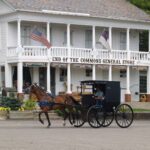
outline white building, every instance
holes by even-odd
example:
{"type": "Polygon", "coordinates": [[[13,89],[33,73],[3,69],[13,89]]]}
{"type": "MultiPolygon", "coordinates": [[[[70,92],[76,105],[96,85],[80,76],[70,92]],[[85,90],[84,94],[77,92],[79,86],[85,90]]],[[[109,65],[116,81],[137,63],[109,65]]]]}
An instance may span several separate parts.
{"type": "Polygon", "coordinates": [[[36,82],[47,88],[47,91],[51,91],[57,94],[62,91],[66,91],[68,93],[77,92],[81,80],[109,80],[120,81],[121,85],[121,99],[122,101],[126,100],[139,101],[139,96],[141,92],[147,94],[147,100],[150,101],[150,46],[147,51],[142,52],[139,45],[140,41],[140,33],[143,31],[148,31],[149,40],[148,43],[150,44],[150,17],[141,10],[131,4],[126,0],[36,0],[32,1],[26,0],[0,0],[0,71],[0,86],[11,87],[17,82],[17,92],[22,94],[24,81],[32,83],[36,82]],[[52,46],[49,50],[39,42],[32,40],[30,37],[31,31],[36,27],[39,31],[43,32],[52,45],[52,46]],[[98,41],[100,35],[104,29],[109,31],[109,43],[112,50],[110,51],[104,48],[98,41]]]}

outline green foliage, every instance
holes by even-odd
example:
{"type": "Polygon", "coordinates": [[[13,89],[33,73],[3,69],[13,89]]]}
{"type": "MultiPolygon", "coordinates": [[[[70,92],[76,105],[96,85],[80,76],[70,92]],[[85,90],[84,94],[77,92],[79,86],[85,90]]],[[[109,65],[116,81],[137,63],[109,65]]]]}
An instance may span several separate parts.
{"type": "Polygon", "coordinates": [[[17,110],[21,107],[22,103],[22,101],[21,103],[18,99],[12,98],[5,97],[7,98],[3,98],[1,104],[3,107],[7,107],[11,109],[12,110],[17,110]]]}
{"type": "Polygon", "coordinates": [[[129,0],[131,3],[144,10],[150,13],[150,0],[129,0]]]}
{"type": "Polygon", "coordinates": [[[62,112],[62,111],[58,109],[54,111],[58,116],[64,117],[64,112],[62,112]]]}
{"type": "Polygon", "coordinates": [[[150,112],[150,109],[146,109],[138,108],[134,108],[133,111],[136,112],[150,112]]]}
{"type": "Polygon", "coordinates": [[[23,109],[24,108],[26,110],[34,110],[36,107],[36,102],[32,100],[28,99],[30,100],[26,100],[24,103],[23,109]]]}

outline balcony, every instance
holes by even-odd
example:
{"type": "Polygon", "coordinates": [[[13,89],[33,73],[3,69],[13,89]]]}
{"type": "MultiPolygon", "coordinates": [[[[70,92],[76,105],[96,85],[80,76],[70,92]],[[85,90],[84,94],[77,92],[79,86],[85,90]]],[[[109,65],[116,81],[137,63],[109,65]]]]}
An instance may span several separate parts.
{"type": "Polygon", "coordinates": [[[52,47],[49,49],[45,48],[47,47],[39,46],[25,46],[21,48],[15,47],[8,47],[7,54],[7,59],[8,61],[12,59],[21,60],[25,62],[28,61],[33,62],[31,61],[42,62],[46,62],[50,60],[51,62],[64,63],[70,62],[71,63],[76,63],[95,64],[104,64],[121,65],[146,66],[150,65],[150,53],[148,52],[129,51],[129,52],[125,50],[112,50],[111,52],[107,50],[103,49],[95,49],[95,50],[83,48],[72,48],[68,49],[67,47],[52,47]]]}

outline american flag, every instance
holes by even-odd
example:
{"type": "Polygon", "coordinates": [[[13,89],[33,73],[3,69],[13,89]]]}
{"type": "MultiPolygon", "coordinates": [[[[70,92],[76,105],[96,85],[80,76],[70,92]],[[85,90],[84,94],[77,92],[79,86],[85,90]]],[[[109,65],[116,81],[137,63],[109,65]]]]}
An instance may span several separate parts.
{"type": "Polygon", "coordinates": [[[50,43],[42,33],[43,32],[38,31],[38,29],[34,29],[31,33],[30,37],[34,40],[41,42],[43,44],[48,48],[52,47],[51,46],[51,44],[50,43]]]}
{"type": "Polygon", "coordinates": [[[108,31],[104,30],[100,36],[99,41],[104,47],[110,51],[111,51],[111,49],[109,43],[109,35],[108,31]]]}

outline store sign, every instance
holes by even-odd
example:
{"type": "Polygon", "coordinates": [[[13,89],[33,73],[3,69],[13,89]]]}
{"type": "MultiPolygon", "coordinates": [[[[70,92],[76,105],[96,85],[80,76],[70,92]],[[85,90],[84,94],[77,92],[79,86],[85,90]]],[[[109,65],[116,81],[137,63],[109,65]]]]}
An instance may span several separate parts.
{"type": "Polygon", "coordinates": [[[25,63],[24,65],[27,67],[45,67],[46,66],[45,63],[25,63]]]}
{"type": "Polygon", "coordinates": [[[117,59],[119,60],[111,59],[102,59],[86,58],[75,58],[59,57],[52,57],[52,62],[58,62],[65,63],[69,62],[72,63],[76,63],[91,64],[105,64],[120,65],[134,65],[135,63],[135,61],[129,60],[121,60],[117,59]]]}

